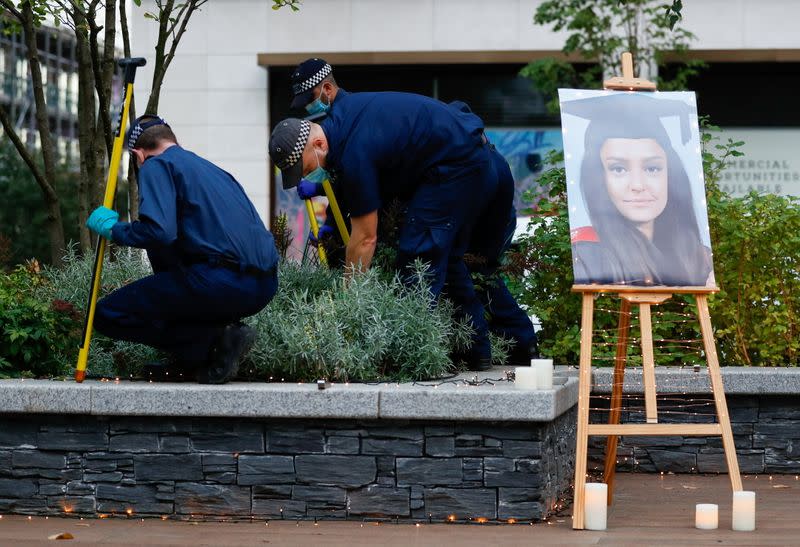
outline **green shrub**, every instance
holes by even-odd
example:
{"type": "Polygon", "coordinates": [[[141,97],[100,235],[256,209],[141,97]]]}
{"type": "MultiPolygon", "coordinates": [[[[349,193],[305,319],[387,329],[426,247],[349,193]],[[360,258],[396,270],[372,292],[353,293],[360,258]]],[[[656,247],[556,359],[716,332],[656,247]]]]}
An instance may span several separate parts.
{"type": "MultiPolygon", "coordinates": [[[[137,376],[145,363],[159,358],[159,352],[148,346],[110,339],[94,331],[91,343],[87,371],[88,376],[112,377],[119,376],[125,377],[137,376]]],[[[77,253],[77,246],[73,245],[67,251],[62,268],[46,267],[44,273],[49,281],[37,291],[41,299],[53,299],[67,301],[81,311],[80,321],[83,326],[84,312],[88,299],[94,256],[82,256],[77,253]]],[[[100,298],[130,282],[150,274],[151,270],[141,250],[111,246],[111,254],[106,253],[100,290],[100,298]]],[[[73,345],[77,349],[81,343],[82,329],[73,345]]],[[[64,365],[74,369],[75,361],[74,357],[64,365]]]]}
{"type": "Polygon", "coordinates": [[[65,300],[49,298],[40,298],[40,291],[46,291],[50,281],[39,272],[38,264],[34,261],[27,266],[20,266],[8,274],[0,274],[0,377],[22,376],[37,377],[51,377],[64,375],[69,371],[68,363],[75,358],[77,345],[80,334],[80,317],[73,305],[65,300]]]}
{"type": "MultiPolygon", "coordinates": [[[[428,290],[422,283],[407,289],[399,281],[376,268],[344,285],[340,272],[317,266],[281,262],[278,294],[262,312],[246,320],[260,331],[257,342],[242,371],[252,379],[312,380],[324,377],[334,380],[378,381],[383,380],[419,380],[440,377],[454,371],[449,355],[452,350],[465,348],[471,333],[470,327],[452,320],[453,307],[447,300],[433,307],[428,290]]],[[[87,372],[92,376],[137,376],[143,363],[158,358],[158,352],[145,346],[113,340],[94,333],[87,372]]],[[[47,283],[33,291],[40,299],[62,299],[82,310],[87,299],[93,258],[77,256],[73,247],[66,256],[63,267],[44,270],[47,283]]],[[[105,262],[100,296],[151,272],[140,250],[113,248],[113,259],[105,262]]],[[[506,360],[509,344],[503,339],[494,339],[496,362],[506,360]]],[[[67,371],[74,362],[74,356],[61,363],[67,371]]],[[[71,340],[76,348],[80,342],[79,335],[71,340]]]]}
{"type": "Polygon", "coordinates": [[[752,192],[743,198],[709,200],[709,217],[713,241],[716,280],[722,291],[709,300],[712,318],[722,359],[731,364],[770,366],[797,365],[800,348],[800,237],[800,203],[795,199],[772,195],[761,195],[752,192]]]}
{"type": "Polygon", "coordinates": [[[432,308],[428,289],[423,284],[406,289],[396,277],[388,282],[382,280],[379,270],[374,269],[345,283],[336,272],[287,262],[281,265],[280,289],[274,300],[250,321],[261,334],[250,356],[251,367],[257,377],[310,380],[322,378],[345,381],[418,380],[440,377],[454,370],[448,355],[450,351],[464,346],[469,339],[470,327],[452,322],[452,306],[445,301],[432,308]]]}
{"type": "MultiPolygon", "coordinates": [[[[743,198],[732,198],[720,191],[717,183],[728,159],[741,156],[740,142],[717,143],[714,126],[704,124],[703,142],[704,146],[703,160],[716,280],[722,291],[708,299],[721,361],[730,365],[797,366],[800,325],[800,210],[797,200],[780,196],[751,194],[743,198]]],[[[573,279],[564,169],[556,166],[544,173],[539,181],[541,188],[549,188],[549,194],[539,203],[528,232],[520,241],[518,250],[511,255],[509,272],[516,295],[542,323],[539,339],[542,352],[562,364],[576,364],[579,360],[581,296],[571,291],[573,279]]],[[[669,301],[654,308],[653,333],[657,364],[686,364],[704,360],[699,341],[700,335],[692,296],[675,295],[669,301]]],[[[593,355],[597,357],[597,364],[612,364],[619,301],[604,295],[595,303],[593,355]]],[[[638,363],[640,352],[632,342],[628,347],[631,363],[638,363]]],[[[636,310],[632,315],[632,336],[638,336],[636,310]]],[[[550,165],[558,165],[562,158],[556,153],[549,158],[550,165]]]]}

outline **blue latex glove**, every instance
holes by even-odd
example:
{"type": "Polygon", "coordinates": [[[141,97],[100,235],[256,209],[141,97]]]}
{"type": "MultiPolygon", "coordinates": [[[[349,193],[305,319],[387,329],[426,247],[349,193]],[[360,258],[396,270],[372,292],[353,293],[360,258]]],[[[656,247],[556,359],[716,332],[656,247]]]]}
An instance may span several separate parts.
{"type": "Polygon", "coordinates": [[[115,211],[102,206],[95,209],[86,221],[86,226],[92,231],[109,240],[112,240],[112,227],[118,222],[119,214],[115,211]]]}
{"type": "Polygon", "coordinates": [[[302,179],[296,188],[299,197],[304,200],[309,199],[313,197],[326,195],[322,184],[309,181],[305,179],[302,179]]]}
{"type": "Polygon", "coordinates": [[[322,225],[319,229],[318,237],[314,237],[313,232],[309,230],[309,239],[310,243],[314,246],[318,245],[320,239],[324,239],[328,237],[333,235],[334,231],[332,227],[327,225],[322,225]]]}

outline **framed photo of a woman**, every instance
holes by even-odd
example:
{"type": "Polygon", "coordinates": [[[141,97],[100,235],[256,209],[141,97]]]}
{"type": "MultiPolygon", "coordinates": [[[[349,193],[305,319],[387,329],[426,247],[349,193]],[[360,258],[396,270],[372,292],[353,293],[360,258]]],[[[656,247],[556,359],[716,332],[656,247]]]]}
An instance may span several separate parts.
{"type": "Polygon", "coordinates": [[[702,167],[700,138],[694,92],[629,92],[561,89],[559,93],[562,119],[574,277],[574,284],[694,287],[715,287],[702,167]]]}

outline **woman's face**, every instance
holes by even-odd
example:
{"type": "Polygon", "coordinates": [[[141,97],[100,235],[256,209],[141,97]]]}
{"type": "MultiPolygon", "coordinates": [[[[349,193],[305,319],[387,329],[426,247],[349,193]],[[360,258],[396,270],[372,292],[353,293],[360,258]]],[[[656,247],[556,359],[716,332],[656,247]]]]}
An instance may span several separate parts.
{"type": "Polygon", "coordinates": [[[668,196],[668,169],[666,152],[655,139],[610,138],[605,141],[600,150],[600,157],[604,172],[604,177],[609,197],[621,215],[632,222],[637,223],[644,232],[652,238],[652,223],[666,208],[668,196]]]}

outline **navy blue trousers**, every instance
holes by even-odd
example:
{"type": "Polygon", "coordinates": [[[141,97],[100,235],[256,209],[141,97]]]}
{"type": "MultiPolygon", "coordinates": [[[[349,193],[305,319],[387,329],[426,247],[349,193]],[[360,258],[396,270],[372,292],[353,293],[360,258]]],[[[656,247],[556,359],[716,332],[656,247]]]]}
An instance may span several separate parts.
{"type": "Polygon", "coordinates": [[[531,322],[526,312],[520,308],[498,272],[502,255],[508,250],[516,227],[516,212],[513,205],[515,185],[512,174],[506,160],[494,147],[490,145],[492,161],[498,178],[497,190],[487,204],[473,231],[467,252],[476,259],[469,264],[470,270],[485,277],[489,280],[481,284],[477,294],[487,315],[488,327],[491,332],[511,339],[521,351],[536,345],[536,335],[531,322]]]}
{"type": "Polygon", "coordinates": [[[430,179],[418,188],[408,203],[403,225],[399,233],[398,266],[407,283],[413,278],[413,265],[416,258],[429,264],[428,276],[433,296],[438,298],[447,284],[447,295],[455,304],[460,315],[469,318],[475,331],[469,357],[475,359],[490,357],[491,351],[488,335],[488,326],[484,317],[483,307],[477,295],[464,258],[473,227],[485,204],[481,197],[494,194],[498,180],[486,145],[475,150],[471,158],[458,165],[441,166],[430,174],[430,179]]]}
{"type": "Polygon", "coordinates": [[[155,273],[120,288],[98,302],[94,322],[95,330],[109,337],[144,344],[169,352],[182,364],[192,366],[205,364],[211,348],[218,339],[226,325],[258,312],[273,298],[277,289],[277,274],[275,270],[264,276],[255,276],[205,264],[180,266],[161,252],[148,251],[155,273]]]}

